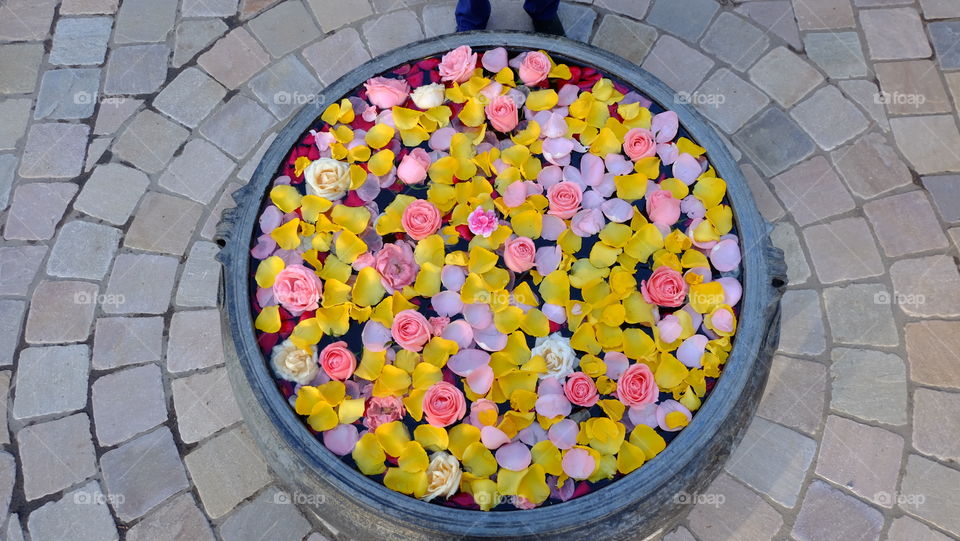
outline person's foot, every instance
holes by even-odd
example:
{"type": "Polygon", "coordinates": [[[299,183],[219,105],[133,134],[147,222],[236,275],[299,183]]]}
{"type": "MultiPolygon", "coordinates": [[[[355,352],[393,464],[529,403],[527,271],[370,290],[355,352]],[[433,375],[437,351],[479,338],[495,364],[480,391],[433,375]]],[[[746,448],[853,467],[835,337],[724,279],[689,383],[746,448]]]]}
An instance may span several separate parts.
{"type": "Polygon", "coordinates": [[[542,19],[544,20],[532,19],[532,20],[535,31],[540,33],[561,36],[565,36],[565,31],[559,16],[555,16],[551,19],[542,19]]]}

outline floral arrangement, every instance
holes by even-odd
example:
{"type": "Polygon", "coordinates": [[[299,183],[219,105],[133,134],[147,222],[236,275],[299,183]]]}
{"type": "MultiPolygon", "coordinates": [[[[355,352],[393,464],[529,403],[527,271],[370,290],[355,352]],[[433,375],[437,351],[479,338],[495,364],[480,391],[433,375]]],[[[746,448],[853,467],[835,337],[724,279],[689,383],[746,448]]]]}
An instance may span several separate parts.
{"type": "Polygon", "coordinates": [[[438,58],[427,58],[374,78],[325,110],[313,128],[294,146],[274,181],[259,219],[260,234],[252,248],[255,326],[260,345],[292,406],[330,452],[392,490],[428,501],[470,509],[526,509],[572,499],[642,467],[688,425],[718,376],[732,346],[742,288],[738,280],[741,252],[725,187],[697,144],[684,136],[676,115],[589,67],[558,63],[543,51],[522,51],[511,57],[503,47],[479,53],[464,45],[438,58]]]}

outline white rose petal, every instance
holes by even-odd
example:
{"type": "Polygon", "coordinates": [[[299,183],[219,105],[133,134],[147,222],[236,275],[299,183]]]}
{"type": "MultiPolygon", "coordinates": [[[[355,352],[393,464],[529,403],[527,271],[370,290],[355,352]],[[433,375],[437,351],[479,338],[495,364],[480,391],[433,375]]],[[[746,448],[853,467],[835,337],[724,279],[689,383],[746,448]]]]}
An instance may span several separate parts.
{"type": "Polygon", "coordinates": [[[573,372],[579,363],[576,353],[570,345],[569,340],[558,333],[554,333],[545,338],[539,338],[535,346],[531,350],[531,356],[542,356],[547,364],[547,372],[540,375],[540,378],[555,377],[560,380],[573,372]]]}
{"type": "Polygon", "coordinates": [[[449,453],[443,452],[436,452],[432,457],[426,472],[428,480],[427,490],[422,499],[427,502],[439,496],[451,497],[458,491],[462,474],[459,461],[449,453]]]}
{"type": "Polygon", "coordinates": [[[445,101],[445,87],[441,84],[435,83],[418,87],[412,92],[411,97],[416,106],[421,109],[426,110],[442,105],[445,101]]]}
{"type": "Polygon", "coordinates": [[[316,350],[312,345],[310,351],[306,351],[294,345],[292,341],[288,339],[274,347],[271,356],[271,363],[277,375],[283,379],[304,385],[310,383],[316,376],[319,370],[318,358],[316,350]]]}
{"type": "Polygon", "coordinates": [[[349,164],[330,158],[321,158],[310,163],[304,171],[304,176],[307,186],[308,194],[319,196],[331,201],[337,200],[343,197],[350,188],[351,182],[349,171],[349,164]]]}

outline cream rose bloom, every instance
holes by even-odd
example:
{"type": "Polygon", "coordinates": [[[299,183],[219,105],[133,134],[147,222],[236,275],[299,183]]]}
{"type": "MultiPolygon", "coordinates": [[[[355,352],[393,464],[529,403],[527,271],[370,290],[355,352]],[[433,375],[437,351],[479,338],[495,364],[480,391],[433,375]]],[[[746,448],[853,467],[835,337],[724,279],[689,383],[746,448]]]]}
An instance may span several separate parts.
{"type": "Polygon", "coordinates": [[[562,383],[562,379],[573,372],[579,363],[576,353],[570,345],[569,340],[558,333],[554,333],[544,338],[538,338],[535,346],[531,350],[531,355],[544,357],[547,367],[547,373],[541,374],[540,378],[557,377],[562,383]]]}
{"type": "Polygon", "coordinates": [[[292,341],[288,339],[274,347],[271,357],[272,366],[279,377],[302,385],[310,383],[316,376],[319,370],[318,358],[316,350],[312,345],[310,351],[306,351],[294,345],[292,341]]]}
{"type": "Polygon", "coordinates": [[[446,452],[436,452],[432,457],[426,472],[428,479],[427,491],[422,498],[425,501],[430,501],[438,496],[449,497],[454,495],[458,491],[462,474],[459,461],[453,456],[446,452]]]}
{"type": "Polygon", "coordinates": [[[307,186],[307,193],[333,201],[342,198],[350,188],[351,182],[348,164],[329,158],[320,158],[310,163],[304,171],[304,176],[307,186]]]}
{"type": "Polygon", "coordinates": [[[421,109],[425,110],[442,105],[445,101],[445,89],[444,85],[437,83],[421,86],[417,88],[412,92],[411,97],[417,107],[421,109]]]}

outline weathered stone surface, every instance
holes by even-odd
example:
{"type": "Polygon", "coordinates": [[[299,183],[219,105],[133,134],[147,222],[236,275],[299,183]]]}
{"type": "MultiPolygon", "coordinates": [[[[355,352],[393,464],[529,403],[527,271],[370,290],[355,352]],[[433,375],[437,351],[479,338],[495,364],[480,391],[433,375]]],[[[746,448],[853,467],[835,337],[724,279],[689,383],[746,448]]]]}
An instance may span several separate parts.
{"type": "Polygon", "coordinates": [[[839,177],[826,159],[821,156],[817,156],[809,160],[795,166],[771,180],[774,189],[780,199],[801,227],[853,209],[855,204],[839,177]]]}
{"type": "Polygon", "coordinates": [[[46,247],[42,246],[25,245],[23,246],[0,246],[0,295],[23,296],[27,295],[45,256],[47,252],[46,247]]]}
{"type": "Polygon", "coordinates": [[[270,482],[271,478],[265,462],[244,428],[236,428],[212,438],[187,455],[185,461],[204,508],[209,516],[215,519],[224,515],[239,503],[270,482]]]}
{"type": "Polygon", "coordinates": [[[934,63],[929,60],[913,60],[909,61],[877,63],[875,68],[882,92],[877,99],[886,105],[888,111],[893,115],[904,114],[947,113],[952,112],[952,106],[934,63]]]}
{"type": "Polygon", "coordinates": [[[851,496],[846,495],[839,491],[820,481],[814,481],[805,495],[802,506],[791,533],[794,539],[801,541],[828,541],[836,539],[858,538],[864,540],[878,540],[884,521],[881,513],[851,496]]]}
{"type": "Polygon", "coordinates": [[[241,541],[254,541],[267,537],[274,539],[301,539],[311,531],[310,523],[305,519],[295,506],[284,500],[282,493],[274,487],[266,489],[252,501],[242,506],[219,526],[219,532],[226,539],[241,541]]]}
{"type": "Polygon", "coordinates": [[[177,197],[151,191],[144,198],[139,211],[136,215],[124,240],[125,247],[155,252],[183,255],[204,208],[198,203],[177,197]]]}
{"type": "Polygon", "coordinates": [[[183,20],[176,27],[174,34],[174,48],[172,60],[172,67],[180,67],[192,59],[196,54],[205,49],[215,40],[227,32],[228,27],[221,19],[200,19],[198,20],[183,20]]]}
{"type": "Polygon", "coordinates": [[[53,0],[8,0],[3,7],[0,19],[0,39],[12,41],[31,40],[42,40],[49,32],[57,2],[53,0]]]}
{"type": "Polygon", "coordinates": [[[28,133],[26,143],[21,160],[19,175],[26,178],[73,178],[81,172],[84,159],[87,140],[91,129],[86,125],[57,123],[37,123],[32,125],[28,133]]]}
{"type": "Polygon", "coordinates": [[[324,84],[330,84],[356,66],[370,59],[370,54],[365,47],[359,34],[354,28],[344,28],[328,36],[322,40],[305,48],[302,54],[324,84]]]}
{"type": "Polygon", "coordinates": [[[111,446],[120,443],[165,421],[167,416],[161,372],[158,366],[153,363],[126,369],[108,374],[97,379],[92,386],[92,406],[97,438],[101,446],[111,446]],[[128,391],[132,389],[136,389],[135,394],[128,391]]]}
{"type": "Polygon", "coordinates": [[[111,14],[117,11],[119,0],[63,0],[60,7],[60,14],[82,15],[91,14],[111,14]]]}
{"type": "Polygon", "coordinates": [[[121,43],[157,42],[164,41],[174,25],[178,3],[176,0],[125,0],[121,5],[117,15],[117,22],[114,42],[121,43]]]}
{"type": "Polygon", "coordinates": [[[161,357],[163,328],[163,320],[159,317],[132,318],[128,317],[97,318],[95,329],[92,362],[93,368],[99,370],[110,369],[132,364],[155,361],[160,361],[161,357]]]}
{"type": "Polygon", "coordinates": [[[127,531],[126,536],[127,541],[176,541],[180,540],[213,541],[215,538],[207,520],[197,506],[191,494],[180,494],[138,522],[127,531]]]}
{"type": "Polygon", "coordinates": [[[823,76],[806,61],[785,47],[779,47],[774,49],[756,63],[749,71],[751,81],[766,92],[778,103],[784,107],[791,107],[815,88],[823,81],[823,76]]]}
{"type": "Polygon", "coordinates": [[[115,261],[105,293],[106,303],[101,307],[104,312],[110,314],[162,314],[168,309],[178,263],[175,257],[145,254],[120,254],[115,261]]]}
{"type": "Polygon", "coordinates": [[[827,284],[843,281],[882,275],[885,271],[876,245],[865,219],[857,217],[851,217],[809,227],[804,230],[804,241],[810,252],[814,267],[821,282],[827,284]]]}
{"type": "Polygon", "coordinates": [[[68,65],[97,65],[103,63],[106,56],[107,44],[111,35],[112,21],[111,17],[90,17],[88,18],[62,18],[57,23],[53,39],[53,44],[49,60],[51,64],[68,65]]]}
{"type": "Polygon", "coordinates": [[[185,17],[229,17],[237,14],[238,0],[183,0],[181,7],[181,15],[185,17]]]}
{"type": "Polygon", "coordinates": [[[924,389],[917,389],[913,395],[914,400],[913,421],[913,447],[920,452],[937,458],[944,461],[960,462],[960,440],[956,437],[960,432],[960,394],[924,389]]]}
{"type": "MultiPolygon", "coordinates": [[[[68,417],[28,426],[17,432],[18,448],[20,452],[20,463],[23,473],[23,486],[24,494],[28,500],[35,500],[46,495],[60,491],[96,474],[97,470],[93,445],[90,434],[90,421],[85,413],[79,413],[68,417]]],[[[31,531],[33,519],[31,515],[31,531]]]]}
{"type": "Polygon", "coordinates": [[[177,415],[179,435],[185,443],[193,443],[201,440],[221,429],[241,420],[241,415],[232,393],[225,368],[217,368],[212,371],[175,379],[171,383],[173,402],[177,415]]]}
{"type": "Polygon", "coordinates": [[[158,173],[163,169],[186,139],[189,133],[186,129],[152,111],[144,110],[137,114],[127,126],[113,145],[113,151],[116,157],[129,162],[143,171],[149,173],[158,173]]]}
{"type": "Polygon", "coordinates": [[[922,175],[960,171],[960,155],[954,150],[960,146],[960,135],[954,117],[950,115],[894,118],[890,122],[898,147],[917,172],[922,175]]]}
{"type": "Polygon", "coordinates": [[[889,60],[911,58],[928,58],[932,52],[917,11],[912,6],[886,9],[866,10],[861,11],[860,17],[871,58],[875,60],[889,60]]]}
{"type": "Polygon", "coordinates": [[[657,37],[657,33],[655,29],[647,25],[616,15],[609,14],[604,16],[597,31],[593,36],[592,44],[608,51],[616,51],[619,55],[636,64],[641,64],[652,48],[657,37]],[[623,40],[624,36],[629,36],[629,39],[623,40]]]}
{"type": "Polygon", "coordinates": [[[586,6],[579,5],[572,3],[560,3],[558,9],[558,15],[565,30],[565,33],[568,38],[585,43],[589,42],[590,38],[593,33],[594,23],[597,17],[596,11],[586,6]]]}
{"type": "Polygon", "coordinates": [[[219,337],[220,333],[220,316],[218,310],[197,310],[195,311],[181,311],[174,313],[170,326],[169,335],[169,341],[166,354],[166,368],[168,372],[176,373],[205,368],[222,364],[224,359],[219,337]]]}
{"type": "Polygon", "coordinates": [[[268,112],[251,99],[239,94],[232,98],[221,108],[201,125],[200,132],[223,150],[237,158],[244,156],[256,145],[263,133],[275,123],[275,118],[268,112]]]}
{"type": "Polygon", "coordinates": [[[817,292],[810,290],[790,290],[785,293],[781,302],[782,315],[781,320],[782,326],[779,345],[779,349],[784,352],[803,355],[817,355],[825,351],[826,343],[823,317],[817,292]]]}
{"type": "Polygon", "coordinates": [[[713,61],[698,51],[672,36],[663,34],[657,41],[650,53],[643,62],[642,67],[666,83],[669,87],[678,92],[692,93],[702,81],[714,65],[713,61]],[[676,63],[678,58],[684,58],[684,69],[677,69],[676,63]]]}
{"type": "Polygon", "coordinates": [[[42,281],[35,288],[31,300],[25,335],[26,341],[33,344],[63,343],[84,341],[89,336],[95,307],[98,301],[98,286],[89,282],[71,281],[42,281]]]}
{"type": "Polygon", "coordinates": [[[128,219],[149,184],[149,180],[145,174],[135,169],[119,164],[105,164],[96,167],[85,183],[74,204],[74,209],[116,225],[123,225],[128,219]]]}
{"type": "Polygon", "coordinates": [[[923,190],[915,190],[906,193],[890,196],[864,204],[864,210],[872,225],[887,256],[896,257],[936,249],[948,248],[948,242],[934,213],[933,208],[923,190]],[[910,220],[891,220],[890,216],[909,216],[910,220]]]}
{"type": "Polygon", "coordinates": [[[775,222],[784,216],[785,211],[767,184],[766,180],[762,178],[755,168],[749,164],[742,164],[741,170],[754,198],[760,212],[767,221],[775,222]]]}
{"type": "Polygon", "coordinates": [[[843,92],[851,99],[856,102],[885,133],[890,131],[889,123],[884,105],[876,98],[879,94],[879,87],[873,81],[859,80],[845,80],[838,83],[843,92]]]}
{"type": "Polygon", "coordinates": [[[8,520],[6,531],[6,537],[7,541],[24,541],[24,534],[20,522],[18,514],[11,514],[8,520]]]}
{"type": "Polygon", "coordinates": [[[108,135],[112,134],[128,119],[138,110],[143,100],[122,96],[114,96],[112,97],[105,97],[100,100],[101,105],[97,115],[93,133],[96,135],[108,135]]]}
{"type": "Polygon", "coordinates": [[[837,149],[831,153],[831,158],[836,168],[852,192],[861,198],[870,199],[895,189],[912,183],[912,177],[907,167],[894,149],[888,145],[885,138],[875,133],[869,133],[848,146],[837,149]]]}
{"type": "Polygon", "coordinates": [[[831,150],[851,139],[867,129],[869,125],[866,118],[855,105],[843,96],[836,86],[827,86],[815,92],[812,96],[795,106],[791,114],[797,121],[803,129],[807,131],[820,147],[826,150],[831,150]]]}
{"type": "Polygon", "coordinates": [[[960,222],[960,175],[951,175],[949,176],[925,177],[922,179],[923,185],[930,194],[934,202],[940,216],[944,221],[953,223],[960,222]]]}
{"type": "Polygon", "coordinates": [[[220,82],[230,89],[237,88],[269,63],[270,57],[247,30],[241,27],[233,30],[221,39],[211,48],[198,58],[198,64],[220,82]]]}
{"type": "Polygon", "coordinates": [[[152,44],[148,45],[135,45],[116,47],[112,48],[106,66],[106,76],[103,88],[106,94],[115,95],[124,95],[147,94],[157,91],[166,79],[167,63],[171,50],[166,44],[152,44]]]}
{"type": "Polygon", "coordinates": [[[721,12],[700,43],[701,47],[715,55],[716,57],[739,71],[743,71],[750,67],[765,52],[769,45],[767,34],[753,24],[738,16],[728,12],[721,12]]]}
{"type": "MultiPolygon", "coordinates": [[[[455,12],[456,4],[446,3],[441,4],[428,4],[424,7],[421,15],[425,37],[434,37],[456,32],[456,27],[455,12]]],[[[351,5],[363,5],[359,2],[351,5]]],[[[321,25],[325,24],[321,18],[321,25]]]]}
{"type": "Polygon", "coordinates": [[[823,295],[832,336],[835,342],[850,344],[894,347],[899,345],[897,326],[894,321],[889,288],[882,284],[852,284],[844,287],[835,287],[824,289],[823,295]]]}
{"type": "Polygon", "coordinates": [[[57,119],[72,120],[86,118],[93,114],[99,89],[100,69],[83,68],[79,69],[57,69],[46,71],[42,77],[34,115],[34,119],[57,119]]]}
{"type": "Polygon", "coordinates": [[[223,266],[213,258],[219,253],[220,249],[216,244],[207,242],[196,242],[191,249],[181,276],[176,296],[176,305],[191,307],[215,307],[217,303],[219,277],[223,266]]]}
{"type": "Polygon", "coordinates": [[[62,182],[54,183],[38,183],[21,184],[14,193],[4,229],[4,238],[10,240],[45,240],[53,237],[57,224],[62,218],[67,206],[78,189],[76,184],[62,182]]]}
{"type": "MultiPolygon", "coordinates": [[[[0,126],[0,149],[7,150],[13,150],[25,133],[30,116],[30,112],[32,103],[30,99],[7,99],[0,101],[0,115],[5,119],[5,123],[0,126]]],[[[14,159],[14,156],[3,156],[7,159],[14,159]]],[[[11,172],[15,167],[8,167],[11,172]]],[[[8,168],[4,166],[4,171],[8,168]]]]}
{"type": "Polygon", "coordinates": [[[174,494],[189,487],[185,470],[171,433],[165,426],[155,431],[137,438],[104,454],[101,459],[103,478],[107,491],[115,500],[113,507],[119,519],[128,522],[141,516],[174,494]]]}
{"type": "Polygon", "coordinates": [[[91,482],[64,495],[60,500],[49,502],[32,512],[27,520],[27,527],[32,541],[54,541],[67,538],[74,539],[85,539],[103,541],[113,541],[119,539],[118,534],[105,497],[96,481],[91,482]]]}
{"type": "Polygon", "coordinates": [[[409,10],[401,10],[373,19],[366,20],[361,27],[363,35],[372,55],[376,56],[409,43],[423,39],[424,35],[419,21],[415,13],[409,10]]]}
{"type": "Polygon", "coordinates": [[[793,0],[793,5],[800,30],[816,30],[854,27],[855,23],[853,10],[849,0],[793,0]]]}
{"type": "Polygon", "coordinates": [[[804,283],[809,279],[811,272],[798,236],[793,225],[786,222],[781,222],[776,225],[770,235],[774,245],[782,249],[787,263],[788,285],[799,285],[804,283]]]}
{"type": "MultiPolygon", "coordinates": [[[[264,46],[273,57],[278,58],[299,48],[312,40],[319,34],[318,29],[313,19],[302,2],[294,0],[290,0],[279,4],[259,15],[248,23],[248,28],[264,46]]],[[[343,8],[338,7],[335,11],[339,11],[343,8]]]]}
{"type": "Polygon", "coordinates": [[[740,444],[734,451],[724,468],[728,472],[756,490],[765,494],[775,501],[789,508],[796,504],[803,480],[816,452],[816,442],[791,430],[765,420],[755,417],[740,444]]]}
{"type": "Polygon", "coordinates": [[[950,541],[950,538],[907,516],[902,516],[893,520],[887,534],[886,539],[890,541],[900,540],[921,541],[950,541]]]}
{"type": "Polygon", "coordinates": [[[257,97],[277,118],[282,119],[290,115],[304,105],[318,100],[318,94],[322,88],[312,73],[295,56],[290,55],[272,64],[270,68],[255,76],[248,84],[251,89],[257,97]]]}
{"type": "MultiPolygon", "coordinates": [[[[13,364],[14,353],[19,342],[24,316],[26,312],[26,303],[22,301],[16,300],[0,299],[0,366],[9,366],[13,364]]],[[[1,422],[5,422],[7,416],[3,416],[1,422]]],[[[0,437],[2,437],[3,432],[0,432],[0,437]]]]}
{"type": "Polygon", "coordinates": [[[693,507],[688,516],[689,526],[701,541],[736,539],[749,539],[754,540],[773,539],[783,524],[783,520],[778,511],[759,496],[725,474],[720,474],[701,495],[707,496],[693,507]]]}
{"type": "Polygon", "coordinates": [[[122,233],[119,229],[104,225],[77,220],[64,224],[59,233],[47,263],[47,272],[51,276],[97,280],[102,279],[108,270],[119,243],[122,233]]]}
{"type": "Polygon", "coordinates": [[[183,71],[171,82],[166,86],[154,100],[153,104],[160,111],[188,127],[194,128],[219,104],[226,94],[226,90],[214,80],[195,67],[189,67],[183,71]]]}
{"type": "Polygon", "coordinates": [[[206,204],[210,203],[233,172],[236,166],[232,160],[209,142],[201,139],[193,139],[185,145],[180,155],[176,157],[160,176],[158,183],[162,187],[198,202],[206,204]]]}
{"type": "Polygon", "coordinates": [[[205,223],[200,232],[201,237],[208,240],[212,240],[216,233],[216,227],[224,210],[236,206],[231,196],[233,192],[242,186],[236,182],[232,182],[225,187],[216,203],[211,210],[205,223]]]}
{"type": "Polygon", "coordinates": [[[859,37],[856,32],[829,32],[825,33],[810,33],[804,37],[805,50],[810,59],[815,63],[832,79],[840,79],[867,76],[868,70],[859,37]]]}
{"type": "Polygon", "coordinates": [[[901,463],[904,441],[901,436],[883,429],[869,426],[840,417],[831,415],[827,419],[815,470],[818,475],[846,488],[863,498],[881,506],[892,507],[892,502],[884,496],[895,491],[901,463]]]}
{"type": "Polygon", "coordinates": [[[908,514],[921,518],[954,535],[960,535],[960,516],[955,511],[960,503],[960,495],[955,488],[960,485],[960,472],[924,458],[910,454],[907,459],[906,470],[901,482],[898,507],[908,514]]]}
{"type": "Polygon", "coordinates": [[[922,384],[959,389],[960,385],[960,369],[956,362],[956,351],[960,351],[960,323],[951,321],[924,321],[907,324],[905,330],[908,359],[910,364],[910,376],[912,381],[922,384]]]}
{"type": "Polygon", "coordinates": [[[811,155],[815,149],[814,141],[787,115],[777,108],[769,108],[750,122],[734,136],[733,141],[766,175],[772,176],[780,173],[792,165],[811,155]]]}
{"type": "Polygon", "coordinates": [[[25,348],[20,354],[17,365],[16,394],[13,406],[13,417],[18,420],[26,420],[50,415],[61,414],[83,409],[87,402],[87,387],[90,365],[90,349],[85,345],[34,347],[25,348]]]}
{"type": "Polygon", "coordinates": [[[688,41],[695,42],[701,37],[720,6],[713,0],[655,0],[651,9],[645,20],[650,24],[688,41]]]}
{"type": "Polygon", "coordinates": [[[890,272],[898,305],[905,313],[913,317],[960,317],[960,274],[953,258],[945,255],[937,255],[928,257],[896,261],[890,268],[890,272]]]}
{"type": "MultiPolygon", "coordinates": [[[[10,396],[11,370],[0,371],[0,444],[10,444],[10,432],[8,428],[8,404],[10,396]]],[[[0,301],[0,316],[3,316],[4,303],[0,301]]],[[[12,363],[12,354],[9,361],[12,363]]],[[[0,350],[0,354],[4,353],[0,350]]]]}
{"type": "MultiPolygon", "coordinates": [[[[324,33],[330,33],[344,26],[365,18],[373,14],[370,4],[366,1],[361,1],[342,3],[331,0],[306,0],[319,23],[324,33]]],[[[429,5],[424,10],[437,6],[429,5]]]]}
{"type": "Polygon", "coordinates": [[[796,429],[811,435],[815,433],[820,424],[824,406],[827,377],[827,368],[820,363],[776,355],[773,359],[767,384],[757,412],[760,416],[796,429]]]}
{"type": "Polygon", "coordinates": [[[833,410],[857,417],[861,419],[897,426],[907,424],[907,394],[906,371],[903,361],[896,355],[881,352],[855,349],[837,348],[830,353],[833,361],[830,369],[832,383],[831,406],[833,410]]]}
{"type": "Polygon", "coordinates": [[[778,36],[794,48],[798,49],[802,48],[798,27],[791,0],[774,0],[765,2],[748,2],[740,5],[735,11],[746,15],[755,21],[762,27],[774,35],[778,36]]]}
{"type": "Polygon", "coordinates": [[[29,93],[34,90],[44,49],[42,44],[23,43],[0,45],[0,93],[8,94],[21,93],[29,93]]]}
{"type": "Polygon", "coordinates": [[[94,167],[95,167],[112,143],[112,137],[98,137],[93,139],[88,147],[88,152],[84,167],[84,172],[88,172],[94,167]]]}
{"type": "Polygon", "coordinates": [[[694,105],[701,113],[727,133],[732,133],[738,130],[751,118],[769,103],[769,99],[763,93],[731,71],[725,68],[721,68],[708,78],[699,88],[694,95],[694,105]]]}

